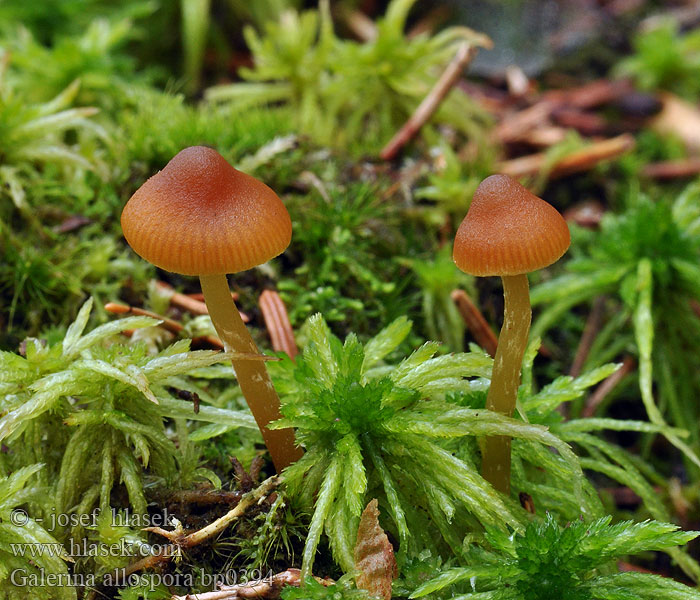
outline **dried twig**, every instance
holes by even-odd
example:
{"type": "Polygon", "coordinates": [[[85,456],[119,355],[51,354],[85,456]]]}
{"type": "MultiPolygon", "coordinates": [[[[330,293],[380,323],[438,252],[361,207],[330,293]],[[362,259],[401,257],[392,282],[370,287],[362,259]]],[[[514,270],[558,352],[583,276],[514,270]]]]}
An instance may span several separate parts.
{"type": "Polygon", "coordinates": [[[568,130],[562,127],[545,124],[530,131],[517,141],[520,141],[534,146],[547,148],[555,144],[562,142],[566,139],[568,130]]]}
{"type": "Polygon", "coordinates": [[[454,57],[431,90],[402,127],[386,145],[381,151],[380,156],[383,160],[392,160],[404,146],[411,140],[437,109],[439,105],[458,80],[464,69],[472,59],[476,52],[476,46],[464,41],[459,47],[454,57]]]}
{"type": "Polygon", "coordinates": [[[267,479],[255,489],[243,495],[236,506],[223,516],[201,529],[186,535],[179,524],[173,531],[167,531],[160,527],[148,527],[143,530],[159,534],[172,542],[178,549],[193,547],[218,535],[232,523],[238,519],[253,505],[259,502],[266,497],[280,484],[281,480],[277,475],[267,479]]]}
{"type": "MultiPolygon", "coordinates": [[[[130,314],[150,317],[162,321],[161,326],[165,329],[173,333],[178,334],[184,329],[183,325],[176,321],[150,311],[136,307],[110,302],[105,305],[106,310],[114,314],[130,314]]],[[[223,344],[217,337],[211,336],[204,336],[199,339],[204,341],[212,346],[223,349],[223,344]]]]}
{"type": "Polygon", "coordinates": [[[147,316],[161,321],[160,326],[173,333],[180,333],[184,327],[181,324],[174,320],[150,311],[136,307],[113,302],[110,302],[104,305],[105,310],[113,314],[130,314],[140,316],[147,316]]]}
{"type": "MultiPolygon", "coordinates": [[[[281,478],[276,475],[267,479],[254,490],[238,496],[236,506],[225,515],[201,529],[186,535],[181,525],[177,523],[174,531],[167,531],[159,527],[148,527],[143,530],[158,534],[168,539],[171,543],[159,547],[158,551],[110,574],[108,579],[112,582],[126,581],[131,574],[168,562],[173,558],[180,555],[183,548],[189,548],[204,542],[217,536],[233,522],[243,516],[248,509],[255,504],[262,502],[281,482],[281,478]]],[[[193,596],[188,595],[181,598],[208,598],[212,600],[216,598],[253,598],[258,596],[234,595],[199,595],[193,596]]],[[[202,497],[198,497],[196,501],[201,501],[202,497]]],[[[247,586],[251,586],[256,582],[252,582],[247,586]]]]}
{"type": "Polygon", "coordinates": [[[540,101],[527,108],[506,116],[495,129],[493,135],[495,140],[505,143],[519,141],[530,132],[547,121],[554,107],[552,103],[548,101],[540,101]]]}
{"type": "Polygon", "coordinates": [[[619,99],[633,91],[631,83],[626,80],[619,80],[599,79],[585,84],[581,86],[562,90],[552,90],[545,93],[544,98],[560,106],[574,107],[580,109],[590,109],[619,99]]]}
{"type": "MultiPolygon", "coordinates": [[[[201,315],[205,315],[209,313],[205,303],[192,295],[188,295],[177,292],[168,284],[157,280],[156,284],[161,290],[165,291],[170,302],[174,306],[182,308],[194,314],[201,315]]],[[[244,324],[250,321],[250,317],[239,311],[244,324]]],[[[232,293],[234,300],[238,298],[238,294],[232,293]]]]}
{"type": "MultiPolygon", "coordinates": [[[[174,334],[180,334],[185,327],[178,322],[148,310],[118,303],[111,302],[104,305],[106,311],[116,314],[129,314],[150,317],[162,321],[160,326],[174,334]]],[[[228,353],[232,356],[235,356],[237,360],[250,360],[279,361],[277,357],[254,353],[228,353]]],[[[202,342],[219,349],[224,349],[223,343],[217,337],[208,335],[192,338],[193,343],[202,342]]],[[[130,336],[133,334],[133,330],[126,330],[121,333],[130,336]]]]}
{"type": "MultiPolygon", "coordinates": [[[[105,580],[109,581],[109,586],[127,585],[127,582],[131,574],[159,566],[160,564],[169,562],[177,551],[177,547],[171,543],[158,548],[156,552],[124,567],[111,572],[105,576],[103,581],[105,580]]],[[[88,600],[94,600],[97,595],[97,590],[93,590],[88,596],[88,600]]]]}
{"type": "Polygon", "coordinates": [[[599,296],[594,302],[586,322],[582,336],[569,372],[569,376],[578,377],[589,354],[591,347],[600,328],[602,321],[603,313],[605,306],[605,297],[599,296]]]}
{"type": "Polygon", "coordinates": [[[670,179],[694,176],[700,174],[700,158],[696,157],[685,159],[659,162],[646,165],[642,170],[643,175],[651,178],[662,179],[670,179]]]}
{"type": "Polygon", "coordinates": [[[498,343],[497,339],[480,310],[474,304],[466,293],[460,289],[455,289],[451,294],[451,298],[456,305],[464,321],[477,343],[494,358],[498,343]]]}
{"type": "Polygon", "coordinates": [[[604,118],[594,113],[586,112],[576,108],[568,107],[563,107],[552,112],[552,119],[558,124],[567,128],[574,129],[583,135],[592,136],[605,134],[609,129],[607,122],[604,118]]]}
{"type": "MultiPolygon", "coordinates": [[[[173,596],[171,600],[231,600],[254,599],[266,599],[270,600],[278,598],[282,587],[292,586],[299,587],[301,580],[301,573],[299,569],[290,568],[269,578],[233,585],[220,585],[216,591],[180,596],[173,596]]],[[[325,586],[333,585],[334,581],[328,578],[315,577],[316,581],[325,586]]]]}
{"type": "Polygon", "coordinates": [[[264,290],[260,296],[259,301],[260,308],[267,328],[271,338],[272,346],[275,351],[281,351],[286,352],[289,357],[294,359],[298,353],[298,349],[295,340],[294,335],[286,308],[281,298],[277,292],[272,290],[264,290]]]}
{"type": "MultiPolygon", "coordinates": [[[[588,170],[602,161],[614,158],[631,149],[635,143],[633,136],[625,134],[616,137],[593,143],[582,149],[574,152],[562,158],[554,164],[549,175],[550,179],[567,175],[573,173],[588,170]]],[[[548,158],[543,152],[501,162],[496,171],[517,178],[538,174],[546,165],[548,158]]]]}
{"type": "Polygon", "coordinates": [[[581,414],[583,418],[592,417],[595,413],[597,408],[608,394],[636,367],[636,361],[630,356],[625,356],[621,367],[604,380],[587,400],[581,414]]]}
{"type": "Polygon", "coordinates": [[[167,498],[167,501],[172,504],[178,504],[183,505],[190,504],[202,506],[221,504],[235,504],[240,501],[242,494],[240,491],[233,491],[209,489],[197,489],[195,490],[183,490],[171,493],[167,498]]]}

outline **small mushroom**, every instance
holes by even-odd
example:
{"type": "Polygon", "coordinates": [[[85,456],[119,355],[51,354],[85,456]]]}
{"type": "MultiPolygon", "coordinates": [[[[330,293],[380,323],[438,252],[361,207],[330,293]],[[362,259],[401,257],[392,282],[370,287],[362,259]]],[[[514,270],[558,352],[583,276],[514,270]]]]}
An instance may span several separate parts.
{"type": "MultiPolygon", "coordinates": [[[[547,266],[558,260],[570,246],[570,234],[566,222],[556,209],[530,192],[511,177],[504,175],[493,175],[484,180],[476,190],[469,211],[458,229],[454,243],[453,258],[458,268],[467,273],[477,276],[501,276],[504,290],[504,320],[495,357],[492,378],[487,398],[486,408],[512,417],[515,406],[522,360],[527,343],[531,319],[531,309],[527,273],[547,266]]],[[[484,478],[500,491],[509,495],[510,487],[510,436],[491,436],[484,440],[482,470],[484,478]]]]}
{"type": "MultiPolygon", "coordinates": [[[[187,275],[198,275],[212,322],[227,351],[257,355],[258,350],[243,322],[230,293],[226,274],[246,270],[263,263],[282,253],[290,243],[292,226],[288,212],[279,198],[271,189],[253,177],[236,170],[216,151],[207,147],[198,146],[183,149],[158,173],[146,181],[134,194],[124,208],[121,219],[124,237],[137,254],[162,269],[187,275]]],[[[239,384],[259,427],[278,473],[301,456],[301,449],[295,445],[293,429],[269,430],[266,425],[280,417],[279,400],[262,360],[234,360],[233,365],[239,384]]]]}

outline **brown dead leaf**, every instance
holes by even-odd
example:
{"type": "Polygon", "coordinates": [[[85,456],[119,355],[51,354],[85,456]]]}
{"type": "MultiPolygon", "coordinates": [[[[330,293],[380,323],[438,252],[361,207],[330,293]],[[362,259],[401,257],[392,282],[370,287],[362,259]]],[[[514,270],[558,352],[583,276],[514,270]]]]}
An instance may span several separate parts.
{"type": "Polygon", "coordinates": [[[362,513],[358,530],[357,540],[354,551],[355,565],[359,572],[357,576],[357,587],[367,591],[372,595],[385,600],[391,600],[392,592],[392,581],[398,574],[393,548],[386,534],[379,524],[379,513],[377,499],[372,499],[362,513]]]}
{"type": "Polygon", "coordinates": [[[260,296],[259,303],[262,314],[272,342],[272,346],[275,351],[281,351],[285,352],[293,361],[299,352],[296,343],[293,331],[285,305],[278,293],[273,290],[264,290],[260,296]]]}

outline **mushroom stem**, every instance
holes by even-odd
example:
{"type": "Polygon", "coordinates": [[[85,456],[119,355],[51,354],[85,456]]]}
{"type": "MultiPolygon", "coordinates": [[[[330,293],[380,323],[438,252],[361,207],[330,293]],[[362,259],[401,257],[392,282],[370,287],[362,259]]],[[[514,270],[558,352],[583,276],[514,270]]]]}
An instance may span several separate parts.
{"type": "MultiPolygon", "coordinates": [[[[266,427],[269,423],[280,418],[280,402],[263,361],[241,360],[233,359],[232,363],[240,387],[251,411],[259,427],[276,469],[278,473],[301,457],[303,452],[295,443],[293,429],[270,430],[266,427]]],[[[258,353],[258,349],[241,318],[229,289],[226,274],[200,275],[200,281],[206,304],[214,326],[227,351],[258,353]]]]}
{"type": "MultiPolygon", "coordinates": [[[[486,404],[487,409],[512,417],[516,403],[522,360],[527,344],[531,318],[531,309],[527,274],[519,274],[510,276],[502,276],[504,292],[504,321],[499,338],[494,364],[492,377],[486,404]]],[[[511,438],[507,436],[491,436],[484,439],[482,467],[482,474],[496,489],[506,494],[510,494],[511,450],[511,438]]]]}

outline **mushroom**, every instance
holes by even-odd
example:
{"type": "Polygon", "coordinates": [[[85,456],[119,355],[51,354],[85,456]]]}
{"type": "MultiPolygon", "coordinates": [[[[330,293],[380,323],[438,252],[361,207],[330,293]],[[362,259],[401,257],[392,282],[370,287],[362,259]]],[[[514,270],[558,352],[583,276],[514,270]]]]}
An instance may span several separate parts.
{"type": "MultiPolygon", "coordinates": [[[[558,260],[570,246],[570,234],[566,222],[555,208],[529,191],[508,175],[494,175],[485,179],[476,190],[469,210],[458,230],[454,241],[453,259],[459,269],[474,276],[498,276],[502,278],[504,293],[504,320],[495,357],[491,383],[488,393],[486,408],[511,417],[515,407],[522,360],[527,343],[531,319],[531,309],[527,273],[547,266],[558,260]]],[[[483,441],[482,474],[495,488],[508,495],[510,490],[510,436],[490,436],[483,441]]]]}
{"type": "MultiPolygon", "coordinates": [[[[121,224],[125,238],[137,254],[162,269],[186,275],[198,275],[210,317],[226,351],[248,354],[259,352],[238,312],[230,292],[226,274],[244,271],[269,260],[283,252],[290,242],[292,226],[288,212],[279,198],[270,188],[253,177],[235,170],[216,150],[196,145],[182,150],[158,173],[146,181],[128,201],[122,213],[121,224]]],[[[267,424],[280,418],[279,399],[262,360],[232,359],[238,382],[257,423],[278,472],[301,457],[301,449],[295,445],[293,429],[269,430],[267,424]]]]}

